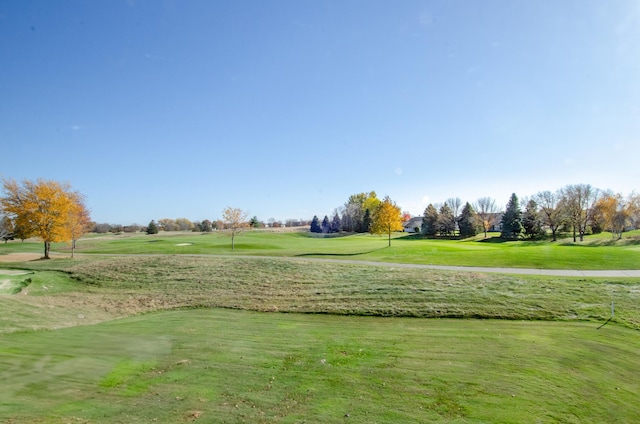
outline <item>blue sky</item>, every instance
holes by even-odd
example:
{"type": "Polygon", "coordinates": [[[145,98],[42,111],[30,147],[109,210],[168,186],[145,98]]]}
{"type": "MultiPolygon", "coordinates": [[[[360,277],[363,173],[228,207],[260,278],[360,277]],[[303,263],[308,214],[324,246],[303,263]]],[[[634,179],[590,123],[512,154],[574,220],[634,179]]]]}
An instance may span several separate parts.
{"type": "Polygon", "coordinates": [[[488,195],[504,205],[513,191],[520,197],[580,182],[626,194],[640,187],[640,4],[637,0],[483,1],[301,1],[297,0],[91,1],[0,1],[0,175],[20,180],[42,178],[67,181],[86,196],[94,221],[144,225],[152,219],[186,217],[193,220],[218,219],[224,206],[239,207],[264,220],[323,216],[344,203],[352,193],[375,190],[380,197],[388,195],[404,209],[420,215],[427,204],[457,197],[469,202],[488,195]]]}

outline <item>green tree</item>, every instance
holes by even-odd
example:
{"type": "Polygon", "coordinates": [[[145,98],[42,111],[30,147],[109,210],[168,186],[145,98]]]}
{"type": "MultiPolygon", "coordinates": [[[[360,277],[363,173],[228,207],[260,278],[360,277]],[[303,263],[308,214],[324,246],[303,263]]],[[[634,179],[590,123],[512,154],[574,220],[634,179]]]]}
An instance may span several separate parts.
{"type": "Polygon", "coordinates": [[[501,221],[502,227],[501,237],[505,239],[515,239],[519,238],[523,231],[522,218],[522,213],[520,209],[518,198],[514,192],[508,202],[501,221]]]}
{"type": "Polygon", "coordinates": [[[383,201],[379,204],[374,213],[370,229],[371,234],[388,234],[388,246],[391,246],[391,233],[395,231],[400,231],[403,229],[401,208],[394,203],[387,195],[383,201]]]}
{"type": "Polygon", "coordinates": [[[252,228],[259,228],[260,224],[260,222],[257,217],[258,216],[254,216],[250,219],[249,224],[249,226],[252,228]]]}
{"type": "Polygon", "coordinates": [[[425,210],[422,219],[421,234],[427,236],[436,236],[438,229],[438,212],[433,204],[429,204],[425,210]]]}
{"type": "Polygon", "coordinates": [[[148,224],[146,232],[148,235],[157,234],[158,234],[159,230],[159,228],[155,221],[153,220],[148,224]]]}
{"type": "Polygon", "coordinates": [[[366,209],[362,220],[361,227],[362,232],[368,232],[370,229],[372,223],[372,219],[370,211],[370,209],[366,209]]]}
{"type": "Polygon", "coordinates": [[[456,221],[455,216],[451,208],[448,203],[444,203],[441,207],[439,212],[438,223],[438,230],[441,235],[449,236],[454,234],[456,225],[456,221]]]}
{"type": "Polygon", "coordinates": [[[535,200],[532,199],[527,202],[524,213],[522,216],[522,224],[524,232],[525,237],[532,239],[537,239],[542,238],[544,234],[543,225],[540,213],[538,209],[538,206],[535,200]]]}
{"type": "Polygon", "coordinates": [[[318,219],[317,215],[314,215],[310,225],[310,232],[317,233],[322,233],[322,226],[321,226],[319,218],[318,219]]]}
{"type": "Polygon", "coordinates": [[[478,231],[477,215],[475,211],[468,201],[463,208],[458,221],[460,237],[465,238],[472,237],[476,235],[478,231]]]}

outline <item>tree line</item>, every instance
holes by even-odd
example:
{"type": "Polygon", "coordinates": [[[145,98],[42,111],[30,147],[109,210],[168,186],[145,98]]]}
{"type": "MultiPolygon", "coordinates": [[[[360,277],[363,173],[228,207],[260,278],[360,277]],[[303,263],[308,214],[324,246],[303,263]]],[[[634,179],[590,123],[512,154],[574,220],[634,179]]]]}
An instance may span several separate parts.
{"type": "Polygon", "coordinates": [[[392,233],[403,229],[402,224],[404,216],[399,206],[387,196],[381,201],[377,196],[375,191],[352,194],[340,210],[336,209],[331,219],[326,215],[321,222],[316,214],[312,220],[310,226],[310,232],[324,234],[346,232],[360,233],[387,234],[390,246],[392,233]]]}
{"type": "Polygon", "coordinates": [[[624,231],[640,228],[640,196],[633,192],[627,196],[598,189],[588,184],[566,185],[555,191],[540,191],[527,200],[523,209],[516,193],[511,195],[503,212],[497,205],[495,199],[488,197],[479,198],[474,204],[467,202],[458,215],[461,204],[460,198],[450,198],[445,203],[438,205],[429,204],[424,212],[420,229],[422,235],[432,237],[471,237],[483,232],[486,239],[488,231],[499,230],[503,239],[541,239],[549,234],[552,240],[556,241],[559,233],[570,233],[574,242],[578,240],[583,241],[586,234],[607,231],[611,232],[613,237],[619,239],[624,231]]]}

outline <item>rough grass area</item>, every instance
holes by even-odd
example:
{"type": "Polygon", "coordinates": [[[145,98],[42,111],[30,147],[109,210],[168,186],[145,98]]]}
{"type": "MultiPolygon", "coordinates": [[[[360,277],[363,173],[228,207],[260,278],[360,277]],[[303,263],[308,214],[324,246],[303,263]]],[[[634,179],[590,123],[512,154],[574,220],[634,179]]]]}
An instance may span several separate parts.
{"type": "Polygon", "coordinates": [[[0,354],[0,421],[11,424],[54,423],[307,423],[558,423],[639,422],[640,369],[637,365],[640,342],[636,331],[613,325],[596,331],[594,324],[474,320],[436,320],[263,313],[203,309],[154,313],[96,325],[53,331],[1,335],[0,354]]]}
{"type": "MultiPolygon", "coordinates": [[[[263,311],[389,316],[481,318],[494,318],[516,320],[586,320],[604,321],[610,317],[611,301],[615,302],[615,322],[640,329],[640,281],[636,279],[608,279],[519,276],[397,268],[346,264],[329,264],[288,258],[230,258],[175,256],[152,256],[148,257],[120,257],[74,263],[64,262],[70,276],[82,284],[77,287],[83,291],[72,305],[95,304],[107,314],[127,314],[183,307],[219,307],[263,311]]],[[[37,266],[55,265],[55,262],[41,263],[37,266]]]]}

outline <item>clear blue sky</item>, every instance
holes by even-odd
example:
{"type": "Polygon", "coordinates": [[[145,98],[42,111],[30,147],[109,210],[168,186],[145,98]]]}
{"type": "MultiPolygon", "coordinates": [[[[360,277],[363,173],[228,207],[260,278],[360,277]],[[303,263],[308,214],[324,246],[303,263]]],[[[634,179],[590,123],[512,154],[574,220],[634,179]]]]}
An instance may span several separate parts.
{"type": "Polygon", "coordinates": [[[487,195],[504,205],[513,191],[520,197],[580,182],[626,194],[640,187],[640,2],[636,0],[460,1],[293,0],[93,1],[0,1],[0,175],[20,180],[42,178],[66,181],[86,196],[95,221],[128,224],[163,218],[217,219],[225,206],[239,207],[264,220],[323,216],[344,203],[351,194],[372,190],[391,197],[405,210],[421,215],[427,203],[454,197],[470,202],[487,195]]]}

